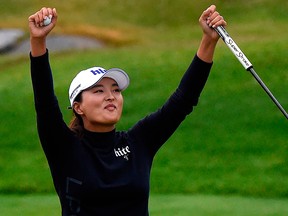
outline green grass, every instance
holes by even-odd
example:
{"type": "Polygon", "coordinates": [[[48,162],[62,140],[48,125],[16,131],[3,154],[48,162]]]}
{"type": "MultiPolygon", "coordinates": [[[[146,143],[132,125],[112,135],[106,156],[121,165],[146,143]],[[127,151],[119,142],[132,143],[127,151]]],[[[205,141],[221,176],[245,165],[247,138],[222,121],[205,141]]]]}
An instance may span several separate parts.
{"type": "MultiPolygon", "coordinates": [[[[213,209],[213,213],[219,211],[219,215],[234,215],[245,215],[246,210],[255,215],[270,215],[280,215],[287,212],[287,207],[281,203],[287,202],[288,194],[288,124],[285,118],[249,73],[245,71],[222,41],[219,41],[211,74],[195,110],[183,123],[177,131],[159,152],[154,161],[151,178],[151,191],[154,195],[151,210],[157,216],[160,207],[174,212],[181,209],[180,215],[190,215],[195,209],[199,209],[199,215],[209,215],[208,209],[196,203],[205,203],[213,209]],[[198,196],[189,196],[192,194],[203,194],[198,196]],[[184,195],[166,195],[172,193],[184,195]],[[236,205],[237,201],[244,204],[236,205]],[[161,207],[167,202],[167,206],[161,207]]],[[[118,67],[125,69],[130,74],[131,84],[124,93],[125,101],[123,116],[118,126],[118,130],[127,129],[138,120],[159,107],[176,87],[182,75],[196,51],[201,33],[197,23],[199,14],[213,1],[169,1],[166,5],[161,1],[100,1],[69,1],[69,4],[53,0],[48,3],[57,7],[59,14],[59,21],[55,33],[80,33],[103,39],[107,44],[107,48],[91,51],[80,51],[60,53],[51,53],[50,57],[55,83],[55,89],[66,122],[70,121],[71,111],[66,109],[68,102],[67,90],[71,80],[77,72],[89,66],[118,67]]],[[[2,55],[0,59],[0,178],[1,208],[9,209],[16,203],[26,203],[28,213],[34,209],[29,205],[37,202],[40,207],[35,212],[45,209],[45,203],[51,209],[57,208],[57,198],[40,194],[54,192],[48,166],[37,136],[33,98],[29,69],[28,54],[20,57],[2,55]],[[26,194],[23,197],[9,194],[26,194]]],[[[253,64],[256,71],[286,110],[288,109],[288,77],[287,73],[288,63],[286,59],[288,47],[287,38],[288,32],[286,11],[287,1],[254,0],[246,4],[239,0],[233,1],[214,1],[228,22],[227,30],[253,64]]],[[[0,10],[1,14],[0,27],[14,27],[23,28],[27,33],[27,16],[42,6],[42,1],[26,1],[8,1],[0,10]]]]}
{"type": "MultiPolygon", "coordinates": [[[[222,196],[200,195],[181,195],[177,194],[173,195],[166,195],[152,194],[150,198],[150,216],[189,216],[193,215],[202,216],[260,216],[283,216],[288,214],[287,199],[261,199],[232,196],[222,196]]],[[[17,215],[24,216],[53,216],[60,215],[60,209],[58,199],[55,195],[48,194],[44,195],[40,194],[38,195],[28,195],[24,196],[14,195],[10,195],[0,196],[0,203],[1,201],[0,210],[1,214],[7,216],[13,216],[17,215]]]]}
{"type": "MultiPolygon", "coordinates": [[[[258,85],[254,82],[252,77],[237,64],[228,64],[218,56],[227,52],[226,47],[220,46],[213,70],[198,106],[180,127],[174,135],[160,151],[155,160],[152,172],[151,191],[159,193],[192,193],[237,194],[253,196],[282,197],[287,197],[288,192],[287,169],[287,122],[258,85]],[[167,180],[167,176],[171,176],[173,180],[167,180]],[[225,71],[220,70],[225,67],[225,71]]],[[[131,86],[124,92],[125,104],[122,120],[118,125],[118,129],[126,129],[143,116],[160,106],[176,86],[181,76],[181,71],[186,68],[194,52],[184,48],[175,52],[176,47],[145,53],[143,48],[133,48],[108,49],[91,52],[70,53],[51,55],[51,60],[54,73],[56,92],[66,120],[69,121],[71,112],[66,109],[68,103],[67,92],[67,80],[71,80],[75,72],[63,73],[67,71],[77,71],[96,59],[107,68],[116,65],[130,72],[131,80],[131,86]],[[142,101],[150,101],[143,107],[142,101]],[[80,64],[76,63],[75,59],[81,59],[80,64]],[[175,70],[180,70],[180,74],[174,74],[175,70]],[[151,74],[151,69],[158,72],[151,74]],[[133,55],[133,62],[129,61],[133,55]]],[[[0,191],[7,193],[16,192],[29,193],[53,191],[53,189],[47,163],[40,147],[36,131],[35,118],[31,85],[29,74],[29,63],[20,59],[15,66],[7,66],[5,73],[1,73],[1,79],[4,86],[1,90],[1,96],[5,102],[1,104],[1,132],[6,135],[1,137],[1,158],[0,169],[3,176],[0,180],[0,191]]],[[[280,75],[276,80],[274,73],[265,74],[277,90],[285,85],[285,75],[280,75]]],[[[287,90],[277,91],[278,98],[284,101],[287,90]]],[[[284,55],[285,50],[278,49],[278,55],[284,55]]],[[[284,67],[279,64],[278,68],[284,67]]]]}

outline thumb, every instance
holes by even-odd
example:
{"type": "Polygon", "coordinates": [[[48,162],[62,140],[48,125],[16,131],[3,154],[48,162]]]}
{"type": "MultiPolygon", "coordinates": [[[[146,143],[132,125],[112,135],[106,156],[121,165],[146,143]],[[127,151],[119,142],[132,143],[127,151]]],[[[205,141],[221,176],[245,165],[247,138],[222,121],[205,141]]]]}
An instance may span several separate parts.
{"type": "Polygon", "coordinates": [[[53,8],[52,13],[52,22],[55,26],[56,25],[58,17],[57,13],[56,8],[53,8]]]}
{"type": "Polygon", "coordinates": [[[216,10],[216,6],[214,5],[212,5],[206,9],[203,13],[202,15],[204,16],[202,17],[206,19],[213,14],[216,10]]]}

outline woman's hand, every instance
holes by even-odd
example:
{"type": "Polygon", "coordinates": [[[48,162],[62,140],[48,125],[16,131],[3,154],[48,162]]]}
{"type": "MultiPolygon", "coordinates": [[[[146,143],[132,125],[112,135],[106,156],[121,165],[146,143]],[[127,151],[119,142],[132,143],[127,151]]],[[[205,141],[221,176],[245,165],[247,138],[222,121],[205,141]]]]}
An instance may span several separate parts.
{"type": "Polygon", "coordinates": [[[217,40],[219,39],[219,35],[218,34],[213,28],[215,28],[218,26],[224,26],[224,28],[227,24],[223,17],[216,10],[216,6],[214,5],[212,5],[204,11],[200,17],[199,20],[200,25],[204,34],[204,35],[209,37],[213,40],[217,40]]]}
{"type": "Polygon", "coordinates": [[[57,13],[55,8],[49,8],[43,7],[43,8],[32,15],[28,18],[29,25],[30,37],[31,55],[35,57],[35,56],[39,56],[45,54],[46,52],[46,38],[47,36],[52,30],[55,26],[57,22],[57,13]],[[47,17],[52,18],[51,23],[45,26],[44,21],[47,17]]]}
{"type": "Polygon", "coordinates": [[[223,17],[216,10],[216,5],[212,5],[204,11],[201,15],[199,19],[199,23],[202,29],[203,33],[203,34],[200,45],[197,52],[197,56],[204,61],[212,64],[215,48],[220,37],[214,28],[221,25],[225,27],[227,24],[223,17]]]}

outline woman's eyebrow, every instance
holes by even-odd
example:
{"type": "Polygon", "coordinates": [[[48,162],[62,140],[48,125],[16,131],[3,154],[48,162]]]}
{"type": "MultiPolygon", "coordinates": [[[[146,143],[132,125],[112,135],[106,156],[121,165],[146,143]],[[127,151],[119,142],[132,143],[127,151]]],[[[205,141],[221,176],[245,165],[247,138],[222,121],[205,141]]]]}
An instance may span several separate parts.
{"type": "Polygon", "coordinates": [[[103,86],[102,84],[97,84],[93,86],[91,87],[93,88],[100,87],[104,87],[103,86]]]}
{"type": "MultiPolygon", "coordinates": [[[[92,87],[92,88],[103,87],[105,86],[102,84],[97,84],[93,86],[92,87]]],[[[118,83],[116,82],[112,84],[113,87],[116,86],[118,87],[118,83]]]]}

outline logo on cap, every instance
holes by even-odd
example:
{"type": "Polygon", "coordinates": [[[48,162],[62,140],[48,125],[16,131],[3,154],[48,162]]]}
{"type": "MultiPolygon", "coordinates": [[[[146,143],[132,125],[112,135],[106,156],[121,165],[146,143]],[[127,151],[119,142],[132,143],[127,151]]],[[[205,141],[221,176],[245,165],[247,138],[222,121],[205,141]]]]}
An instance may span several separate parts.
{"type": "Polygon", "coordinates": [[[104,69],[98,68],[100,69],[95,70],[91,69],[90,72],[91,72],[95,75],[100,74],[102,74],[106,72],[106,70],[104,69]]]}
{"type": "Polygon", "coordinates": [[[76,95],[78,91],[77,91],[81,86],[81,84],[79,84],[73,91],[70,96],[70,100],[71,99],[76,95]]]}

